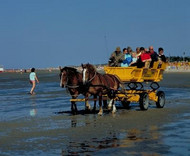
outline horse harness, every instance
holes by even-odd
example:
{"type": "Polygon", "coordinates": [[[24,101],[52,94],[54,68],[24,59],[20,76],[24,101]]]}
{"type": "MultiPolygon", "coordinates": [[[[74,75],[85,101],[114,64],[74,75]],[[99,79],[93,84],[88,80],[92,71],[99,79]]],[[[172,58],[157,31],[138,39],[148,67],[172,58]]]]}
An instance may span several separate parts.
{"type": "Polygon", "coordinates": [[[100,81],[100,83],[103,83],[102,79],[100,78],[99,73],[98,75],[96,71],[94,75],[89,81],[88,79],[88,82],[84,85],[86,85],[86,89],[89,89],[91,87],[102,87],[110,92],[111,90],[111,92],[114,91],[118,91],[116,89],[112,88],[108,82],[109,81],[106,81],[107,85],[108,86],[100,84],[94,85],[91,83],[92,81],[95,77],[97,75],[100,81]]]}

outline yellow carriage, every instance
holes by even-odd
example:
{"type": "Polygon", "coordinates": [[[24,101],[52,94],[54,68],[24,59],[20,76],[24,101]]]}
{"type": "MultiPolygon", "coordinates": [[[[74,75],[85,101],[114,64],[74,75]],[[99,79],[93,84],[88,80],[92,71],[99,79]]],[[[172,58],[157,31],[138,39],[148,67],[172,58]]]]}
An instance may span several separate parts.
{"type": "Polygon", "coordinates": [[[119,91],[118,92],[115,100],[121,101],[124,107],[128,108],[131,102],[139,102],[139,103],[141,110],[147,110],[149,105],[149,100],[154,101],[156,102],[156,106],[159,108],[163,108],[165,104],[165,95],[163,91],[157,91],[160,86],[159,86],[158,82],[162,80],[163,78],[163,73],[166,67],[166,64],[164,63],[163,62],[161,66],[159,66],[159,62],[155,62],[152,68],[147,68],[127,67],[112,67],[106,66],[105,65],[104,70],[106,74],[110,74],[117,75],[124,84],[125,84],[126,88],[125,90],[119,91]],[[148,84],[146,83],[150,83],[150,85],[147,89],[143,87],[148,84]]]}
{"type": "MultiPolygon", "coordinates": [[[[127,67],[114,67],[104,66],[104,70],[106,74],[110,74],[115,75],[122,81],[125,87],[124,89],[120,89],[116,91],[116,95],[114,100],[121,101],[122,105],[126,108],[130,108],[130,103],[134,102],[139,103],[141,110],[147,110],[149,106],[149,101],[154,101],[156,104],[157,108],[163,108],[165,104],[165,93],[162,91],[157,91],[160,87],[158,83],[160,81],[163,79],[163,73],[166,67],[166,63],[161,63],[163,64],[159,65],[159,62],[154,62],[153,67],[151,68],[147,68],[127,67]]],[[[80,102],[84,101],[87,102],[85,98],[81,99],[70,99],[71,102],[80,102]]],[[[102,99],[106,100],[109,98],[105,95],[102,99]]],[[[95,101],[98,99],[88,99],[88,101],[95,101]]]]}

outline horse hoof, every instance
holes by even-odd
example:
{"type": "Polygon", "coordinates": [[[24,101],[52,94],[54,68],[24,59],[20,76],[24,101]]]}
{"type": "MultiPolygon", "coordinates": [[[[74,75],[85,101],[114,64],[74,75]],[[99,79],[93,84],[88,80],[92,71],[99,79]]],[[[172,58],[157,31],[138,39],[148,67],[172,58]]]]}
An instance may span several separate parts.
{"type": "Polygon", "coordinates": [[[86,106],[85,111],[90,111],[90,109],[91,108],[87,107],[86,106]]]}
{"type": "Polygon", "coordinates": [[[99,112],[98,115],[102,116],[103,114],[103,112],[99,112]]]}
{"type": "Polygon", "coordinates": [[[109,107],[108,105],[108,110],[111,110],[112,108],[113,107],[109,107]]]}
{"type": "Polygon", "coordinates": [[[77,112],[74,112],[71,114],[76,115],[77,115],[77,112]]]}
{"type": "Polygon", "coordinates": [[[117,111],[112,111],[112,114],[115,114],[116,112],[117,111]]]}

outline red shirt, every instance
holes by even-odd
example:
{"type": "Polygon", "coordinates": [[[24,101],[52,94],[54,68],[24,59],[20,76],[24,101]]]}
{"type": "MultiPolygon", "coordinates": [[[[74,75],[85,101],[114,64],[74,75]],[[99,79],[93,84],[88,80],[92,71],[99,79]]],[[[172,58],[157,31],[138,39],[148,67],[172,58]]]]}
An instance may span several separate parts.
{"type": "Polygon", "coordinates": [[[148,60],[152,59],[151,58],[149,53],[142,53],[140,56],[142,62],[148,60]]]}

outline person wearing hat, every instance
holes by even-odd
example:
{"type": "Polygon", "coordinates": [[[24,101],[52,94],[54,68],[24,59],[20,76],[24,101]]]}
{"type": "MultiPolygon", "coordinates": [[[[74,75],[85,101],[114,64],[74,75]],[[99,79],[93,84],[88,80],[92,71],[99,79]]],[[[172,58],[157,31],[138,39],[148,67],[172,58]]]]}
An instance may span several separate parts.
{"type": "Polygon", "coordinates": [[[124,56],[121,51],[120,47],[116,47],[116,49],[111,55],[109,59],[108,64],[109,66],[120,67],[122,62],[123,62],[124,58],[124,56]]]}

